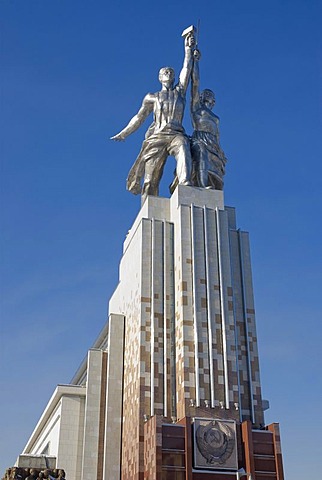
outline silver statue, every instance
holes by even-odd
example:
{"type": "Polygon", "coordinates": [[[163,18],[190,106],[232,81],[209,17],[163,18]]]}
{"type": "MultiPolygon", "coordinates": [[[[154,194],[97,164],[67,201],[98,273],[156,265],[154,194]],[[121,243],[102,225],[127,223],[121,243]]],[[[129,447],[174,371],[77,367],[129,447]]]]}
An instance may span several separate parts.
{"type": "Polygon", "coordinates": [[[169,67],[162,68],[159,72],[159,80],[162,86],[161,91],[147,94],[144,99],[141,107],[138,112],[121,132],[110,138],[117,141],[121,141],[138,129],[147,117],[153,112],[153,122],[147,132],[139,154],[129,173],[127,180],[127,189],[135,194],[142,193],[143,200],[147,195],[158,196],[159,186],[167,156],[172,155],[177,161],[176,172],[179,184],[191,185],[192,162],[189,139],[184,130],[182,123],[186,98],[186,92],[191,75],[193,63],[193,51],[195,44],[194,27],[190,27],[183,32],[185,48],[185,57],[178,84],[174,85],[175,75],[174,70],[169,67]],[[141,189],[141,180],[144,175],[144,181],[141,189]]]}
{"type": "Polygon", "coordinates": [[[191,117],[194,130],[191,141],[191,150],[193,162],[192,182],[196,186],[207,188],[213,188],[219,190],[223,190],[223,179],[225,172],[225,165],[227,160],[223,151],[220,146],[219,137],[219,117],[211,111],[215,103],[215,95],[211,90],[205,89],[200,94],[199,89],[200,80],[199,73],[199,66],[200,52],[195,48],[192,73],[191,94],[191,117]]]}

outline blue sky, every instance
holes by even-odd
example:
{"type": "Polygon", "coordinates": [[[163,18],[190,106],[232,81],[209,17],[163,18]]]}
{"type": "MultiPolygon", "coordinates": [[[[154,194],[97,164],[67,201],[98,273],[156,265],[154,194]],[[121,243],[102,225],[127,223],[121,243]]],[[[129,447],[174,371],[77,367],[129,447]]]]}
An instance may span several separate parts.
{"type": "MultiPolygon", "coordinates": [[[[225,189],[225,204],[236,207],[239,228],[250,232],[263,394],[271,403],[265,421],[280,421],[286,478],[300,480],[313,478],[321,468],[321,402],[322,280],[321,227],[322,209],[321,179],[322,173],[321,2],[292,0],[249,1],[189,0],[119,2],[72,0],[1,0],[0,9],[2,28],[1,123],[1,329],[0,471],[12,465],[25,443],[57,383],[68,383],[106,319],[107,303],[118,281],[118,267],[124,238],[139,209],[140,199],[125,190],[126,176],[139,150],[148,122],[122,144],[109,141],[109,137],[120,130],[137,110],[144,95],[159,88],[157,76],[160,66],[172,65],[178,73],[183,59],[182,30],[200,18],[201,86],[216,91],[216,113],[221,117],[221,142],[228,159],[225,189]]],[[[161,194],[166,196],[175,162],[169,158],[161,188],[161,194]]],[[[192,132],[188,113],[185,119],[186,131],[192,132]]]]}

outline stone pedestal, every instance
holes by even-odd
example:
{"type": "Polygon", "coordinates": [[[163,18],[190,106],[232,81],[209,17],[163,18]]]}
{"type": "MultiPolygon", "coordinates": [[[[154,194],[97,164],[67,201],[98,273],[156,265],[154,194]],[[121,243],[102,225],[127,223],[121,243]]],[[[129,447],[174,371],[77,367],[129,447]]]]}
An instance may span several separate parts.
{"type": "Polygon", "coordinates": [[[55,457],[59,465],[67,471],[69,480],[230,480],[239,479],[266,480],[283,480],[283,473],[278,425],[264,426],[264,412],[268,402],[261,399],[261,391],[248,233],[237,229],[234,208],[224,206],[223,192],[179,185],[170,199],[157,197],[147,198],[125,240],[119,275],[119,283],[109,303],[109,319],[72,381],[72,385],[58,387],[22,453],[30,455],[46,454],[55,457]]]}
{"type": "MultiPolygon", "coordinates": [[[[120,426],[122,442],[121,474],[123,479],[153,478],[144,472],[151,471],[152,457],[147,459],[147,446],[151,441],[151,428],[145,428],[145,424],[153,421],[155,434],[161,436],[160,424],[173,424],[187,418],[226,420],[227,425],[221,424],[209,430],[211,435],[229,430],[229,425],[236,425],[235,446],[241,451],[239,427],[243,421],[250,421],[253,428],[259,429],[264,423],[260,381],[248,234],[237,229],[234,208],[224,207],[223,192],[179,185],[170,199],[155,197],[147,198],[126,238],[120,268],[120,282],[109,304],[109,313],[125,315],[123,386],[123,422],[120,426]]],[[[219,470],[238,470],[238,461],[232,464],[231,459],[218,466],[219,470]]],[[[159,439],[156,444],[162,450],[162,443],[159,439]]],[[[156,448],[155,458],[159,458],[156,448]]]]}

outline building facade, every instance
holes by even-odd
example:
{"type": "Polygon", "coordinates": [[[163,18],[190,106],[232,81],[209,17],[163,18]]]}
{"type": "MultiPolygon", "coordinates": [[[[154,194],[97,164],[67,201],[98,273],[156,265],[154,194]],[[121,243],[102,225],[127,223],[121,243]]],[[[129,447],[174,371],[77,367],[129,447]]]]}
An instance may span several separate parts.
{"type": "Polygon", "coordinates": [[[57,467],[65,469],[68,480],[147,480],[228,480],[238,478],[284,480],[278,424],[265,425],[264,414],[268,401],[262,400],[248,233],[237,229],[234,208],[224,207],[223,191],[178,185],[171,198],[147,197],[125,240],[120,267],[119,283],[109,303],[109,319],[80,369],[76,373],[70,385],[58,386],[20,457],[46,455],[56,458],[57,467]]]}

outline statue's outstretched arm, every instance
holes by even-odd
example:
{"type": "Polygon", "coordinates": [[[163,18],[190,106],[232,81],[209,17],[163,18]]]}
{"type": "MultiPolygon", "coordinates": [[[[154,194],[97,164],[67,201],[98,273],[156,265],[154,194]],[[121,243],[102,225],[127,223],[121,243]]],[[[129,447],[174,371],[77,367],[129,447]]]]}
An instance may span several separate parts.
{"type": "Polygon", "coordinates": [[[116,135],[111,137],[112,140],[119,141],[125,140],[125,138],[138,129],[153,110],[154,102],[154,94],[147,94],[144,99],[141,107],[138,112],[129,122],[127,126],[116,135]]]}
{"type": "Polygon", "coordinates": [[[192,78],[191,85],[191,111],[193,112],[197,110],[199,108],[200,104],[200,91],[199,93],[200,86],[199,63],[201,56],[200,52],[196,49],[193,54],[194,58],[192,71],[191,78],[192,78]]]}
{"type": "Polygon", "coordinates": [[[179,76],[179,85],[184,93],[186,93],[191,74],[193,63],[193,49],[195,45],[195,38],[192,30],[185,38],[185,54],[183,66],[179,76]]]}

